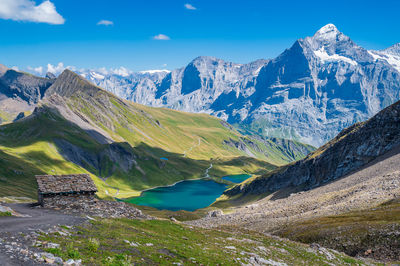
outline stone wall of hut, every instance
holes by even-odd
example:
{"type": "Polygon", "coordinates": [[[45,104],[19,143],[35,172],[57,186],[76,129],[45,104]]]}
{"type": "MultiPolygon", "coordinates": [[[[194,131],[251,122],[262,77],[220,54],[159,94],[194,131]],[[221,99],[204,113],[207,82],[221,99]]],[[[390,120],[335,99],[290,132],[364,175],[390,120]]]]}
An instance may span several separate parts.
{"type": "Polygon", "coordinates": [[[49,208],[69,208],[75,205],[82,205],[90,203],[96,201],[94,193],[81,193],[79,194],[67,194],[45,195],[41,196],[41,200],[39,196],[39,201],[41,201],[41,205],[44,207],[49,208]]]}

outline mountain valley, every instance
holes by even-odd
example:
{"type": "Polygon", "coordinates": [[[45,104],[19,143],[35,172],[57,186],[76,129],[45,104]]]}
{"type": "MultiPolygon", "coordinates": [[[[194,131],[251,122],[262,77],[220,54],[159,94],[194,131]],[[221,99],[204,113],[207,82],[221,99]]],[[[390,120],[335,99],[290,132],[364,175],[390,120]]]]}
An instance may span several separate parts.
{"type": "Polygon", "coordinates": [[[26,90],[23,86],[6,99],[26,104],[17,112],[33,112],[30,116],[22,117],[13,123],[6,123],[0,127],[1,167],[0,173],[2,185],[0,191],[1,196],[33,196],[35,185],[33,175],[43,173],[90,173],[100,188],[100,195],[126,197],[137,195],[138,191],[155,186],[166,185],[182,180],[204,177],[206,169],[212,164],[209,174],[215,177],[246,172],[253,173],[267,171],[285,163],[301,158],[311,151],[313,147],[295,142],[276,139],[251,138],[242,135],[225,122],[205,114],[191,114],[165,109],[153,108],[131,103],[121,99],[92,84],[73,72],[66,70],[56,79],[38,78],[9,69],[4,75],[10,72],[19,77],[11,84],[18,84],[25,80],[38,79],[50,87],[41,90],[26,90]]]}
{"type": "Polygon", "coordinates": [[[358,45],[330,23],[310,37],[296,40],[292,46],[273,59],[262,59],[246,64],[238,64],[207,56],[197,57],[186,66],[175,70],[151,70],[134,73],[125,69],[116,70],[64,68],[39,76],[0,65],[0,265],[337,265],[392,265],[400,262],[400,43],[383,50],[368,50],[358,45]]]}

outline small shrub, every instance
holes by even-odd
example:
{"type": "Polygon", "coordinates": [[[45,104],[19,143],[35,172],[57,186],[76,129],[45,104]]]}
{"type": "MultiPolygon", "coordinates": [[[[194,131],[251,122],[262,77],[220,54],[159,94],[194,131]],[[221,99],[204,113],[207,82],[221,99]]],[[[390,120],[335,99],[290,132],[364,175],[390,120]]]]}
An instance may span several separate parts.
{"type": "Polygon", "coordinates": [[[74,249],[68,249],[67,251],[67,255],[69,259],[79,259],[81,256],[79,252],[80,251],[78,251],[74,249]]]}
{"type": "Polygon", "coordinates": [[[78,250],[74,249],[73,244],[71,243],[67,246],[67,250],[66,253],[68,258],[71,259],[80,259],[81,255],[78,250]]]}
{"type": "Polygon", "coordinates": [[[62,251],[58,248],[48,248],[46,249],[45,250],[45,251],[52,254],[56,256],[60,256],[62,255],[62,251]]]}
{"type": "Polygon", "coordinates": [[[12,213],[8,211],[4,212],[0,212],[0,216],[12,216],[12,213]]]}
{"type": "Polygon", "coordinates": [[[90,238],[87,245],[88,250],[92,252],[97,252],[98,248],[99,248],[100,244],[98,240],[94,238],[90,238]]]}
{"type": "Polygon", "coordinates": [[[112,265],[121,266],[125,266],[132,265],[131,259],[128,255],[124,254],[118,254],[114,256],[114,259],[112,265]]]}

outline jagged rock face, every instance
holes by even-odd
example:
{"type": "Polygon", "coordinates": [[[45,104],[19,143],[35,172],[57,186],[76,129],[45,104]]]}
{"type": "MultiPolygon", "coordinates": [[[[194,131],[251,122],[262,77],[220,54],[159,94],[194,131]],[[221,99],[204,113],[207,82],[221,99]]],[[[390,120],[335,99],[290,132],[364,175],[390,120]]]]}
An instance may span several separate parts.
{"type": "Polygon", "coordinates": [[[44,95],[46,90],[52,85],[53,81],[49,79],[45,78],[36,77],[32,75],[12,70],[7,70],[0,78],[0,94],[2,94],[9,98],[14,98],[19,99],[26,102],[31,105],[36,104],[44,95]]]}
{"type": "Polygon", "coordinates": [[[24,112],[29,112],[33,110],[38,102],[43,98],[46,90],[51,86],[54,81],[46,78],[35,77],[35,76],[25,73],[16,71],[9,69],[2,65],[0,65],[0,115],[4,115],[4,119],[0,119],[0,124],[3,122],[11,122],[19,119],[24,112]]]}
{"type": "Polygon", "coordinates": [[[235,195],[240,193],[247,194],[260,194],[266,192],[271,192],[290,187],[296,187],[300,189],[310,189],[339,178],[357,169],[383,154],[400,145],[400,101],[381,111],[372,118],[365,122],[357,123],[350,127],[344,130],[332,140],[313,153],[307,156],[306,158],[295,163],[284,167],[268,176],[260,177],[249,183],[238,186],[226,192],[229,195],[235,195]]]}
{"type": "Polygon", "coordinates": [[[46,92],[45,96],[49,96],[54,94],[58,94],[60,96],[65,97],[69,97],[77,93],[84,92],[89,95],[93,95],[99,91],[100,89],[94,86],[88,82],[82,77],[77,75],[73,72],[69,70],[64,70],[60,76],[56,80],[52,85],[46,92]]]}
{"type": "Polygon", "coordinates": [[[400,99],[400,43],[382,51],[369,51],[357,45],[347,36],[342,33],[332,24],[328,24],[311,37],[297,40],[292,47],[273,60],[260,60],[247,64],[236,64],[210,57],[198,57],[185,67],[171,72],[161,72],[150,74],[134,74],[129,76],[103,75],[93,72],[82,73],[86,78],[123,98],[147,105],[177,109],[192,112],[206,112],[232,123],[240,124],[242,128],[270,137],[286,137],[319,146],[335,136],[341,130],[355,123],[371,117],[383,108],[400,99]]]}

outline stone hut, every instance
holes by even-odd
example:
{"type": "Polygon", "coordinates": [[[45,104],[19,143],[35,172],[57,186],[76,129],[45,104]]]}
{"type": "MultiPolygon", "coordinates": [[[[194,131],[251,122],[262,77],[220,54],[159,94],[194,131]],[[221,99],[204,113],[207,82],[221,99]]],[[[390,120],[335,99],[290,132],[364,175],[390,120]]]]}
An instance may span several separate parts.
{"type": "Polygon", "coordinates": [[[71,175],[35,175],[38,185],[38,198],[39,204],[45,207],[56,207],[59,205],[63,205],[68,202],[73,201],[94,201],[94,196],[97,191],[97,189],[91,177],[87,174],[73,174],[71,175]]]}

